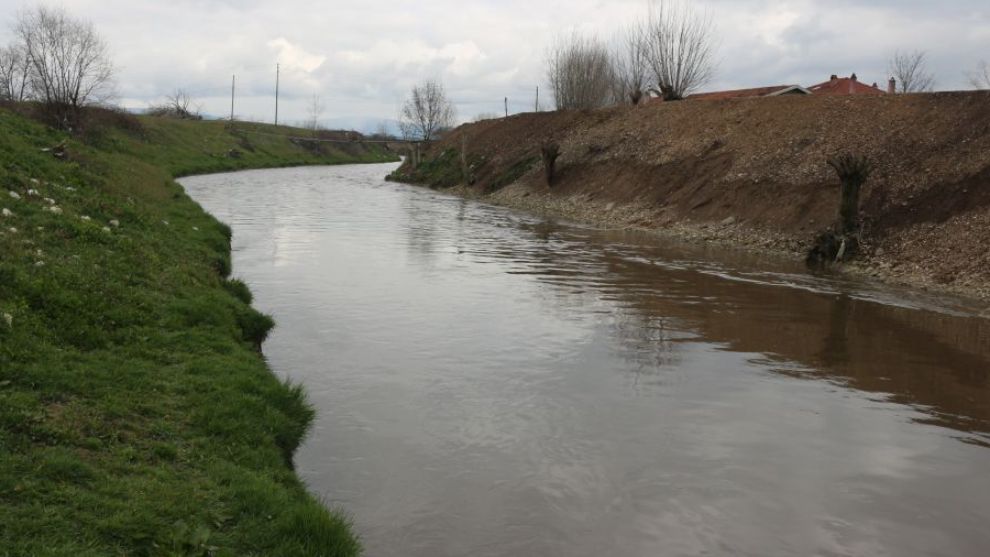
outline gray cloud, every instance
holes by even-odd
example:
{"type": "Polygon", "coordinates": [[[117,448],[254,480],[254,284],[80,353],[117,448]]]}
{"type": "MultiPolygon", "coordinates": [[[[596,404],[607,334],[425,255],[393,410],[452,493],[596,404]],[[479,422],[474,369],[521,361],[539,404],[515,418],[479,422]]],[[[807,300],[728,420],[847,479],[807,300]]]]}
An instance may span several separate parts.
{"type": "MultiPolygon", "coordinates": [[[[575,29],[609,35],[645,11],[645,0],[492,1],[352,2],[301,0],[265,1],[205,0],[61,0],[69,11],[92,20],[112,45],[119,68],[121,101],[128,106],[144,106],[179,86],[192,92],[210,113],[223,114],[229,109],[230,75],[238,74],[238,115],[261,119],[272,118],[275,62],[282,64],[283,119],[303,120],[307,98],[319,93],[327,105],[326,117],[357,116],[392,118],[409,87],[425,77],[441,77],[464,120],[482,112],[501,112],[503,98],[508,96],[513,110],[531,109],[536,86],[543,84],[543,55],[553,36],[575,29]]],[[[785,83],[814,84],[832,74],[857,72],[864,81],[885,81],[887,60],[895,49],[927,49],[940,89],[965,88],[965,73],[982,58],[990,59],[990,7],[985,0],[926,1],[922,0],[712,0],[705,3],[719,29],[720,69],[711,89],[785,83]]],[[[0,0],[0,24],[9,24],[22,1],[0,0]]],[[[9,38],[8,25],[2,25],[0,41],[9,38]]]]}

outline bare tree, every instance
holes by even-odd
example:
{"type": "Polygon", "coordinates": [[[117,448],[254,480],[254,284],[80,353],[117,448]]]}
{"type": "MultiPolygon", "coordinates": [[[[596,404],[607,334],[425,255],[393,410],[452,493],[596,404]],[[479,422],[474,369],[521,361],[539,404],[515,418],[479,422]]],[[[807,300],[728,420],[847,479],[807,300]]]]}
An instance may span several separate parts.
{"type": "Polygon", "coordinates": [[[616,37],[614,47],[613,60],[616,76],[613,95],[615,100],[619,102],[628,100],[633,104],[638,104],[648,87],[648,65],[643,35],[644,27],[640,25],[632,25],[616,37]]]}
{"type": "Polygon", "coordinates": [[[400,128],[405,138],[429,142],[436,138],[438,132],[453,127],[456,119],[456,112],[452,103],[448,100],[442,83],[437,80],[427,80],[421,84],[413,87],[410,96],[401,108],[399,116],[400,128]]]}
{"type": "Polygon", "coordinates": [[[970,82],[973,87],[977,89],[990,89],[990,63],[984,60],[979,63],[974,71],[969,73],[968,76],[970,82]]]}
{"type": "Polygon", "coordinates": [[[713,77],[715,69],[714,59],[716,47],[713,24],[709,15],[697,13],[679,0],[655,0],[651,3],[649,13],[640,32],[644,44],[643,49],[650,75],[665,100],[679,100],[701,87],[713,77]]]}
{"type": "Polygon", "coordinates": [[[32,95],[49,107],[55,109],[64,126],[68,112],[73,112],[83,106],[105,102],[112,98],[114,69],[110,58],[108,46],[89,22],[72,18],[63,9],[40,6],[20,14],[15,24],[15,35],[20,41],[30,65],[30,86],[32,95]]]}
{"type": "Polygon", "coordinates": [[[307,105],[307,114],[306,127],[315,133],[318,129],[320,125],[320,121],[326,109],[325,105],[318,94],[314,94],[307,105]]]}
{"type": "Polygon", "coordinates": [[[195,120],[203,119],[200,113],[201,107],[196,103],[188,92],[180,88],[165,97],[165,101],[162,104],[149,106],[148,114],[156,116],[195,120]]]}
{"type": "Polygon", "coordinates": [[[574,34],[558,39],[550,48],[547,64],[547,78],[552,89],[557,109],[591,109],[606,106],[615,102],[616,83],[618,79],[612,55],[607,45],[596,37],[574,34]]]}
{"type": "Polygon", "coordinates": [[[19,102],[26,100],[29,92],[30,65],[22,47],[16,43],[0,49],[0,100],[19,102]]]}
{"type": "Polygon", "coordinates": [[[889,73],[896,80],[898,93],[908,93],[931,92],[934,88],[935,81],[933,75],[927,70],[926,52],[917,50],[912,52],[896,51],[889,63],[889,73]]]}

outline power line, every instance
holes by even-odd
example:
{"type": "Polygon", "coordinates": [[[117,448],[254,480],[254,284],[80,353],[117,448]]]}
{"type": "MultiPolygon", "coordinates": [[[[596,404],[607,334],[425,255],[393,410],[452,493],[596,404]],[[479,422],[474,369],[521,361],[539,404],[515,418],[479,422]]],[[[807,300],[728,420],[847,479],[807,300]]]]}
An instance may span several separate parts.
{"type": "Polygon", "coordinates": [[[275,99],[275,114],[274,123],[277,128],[278,124],[279,92],[280,65],[278,62],[276,65],[276,76],[275,99]]]}

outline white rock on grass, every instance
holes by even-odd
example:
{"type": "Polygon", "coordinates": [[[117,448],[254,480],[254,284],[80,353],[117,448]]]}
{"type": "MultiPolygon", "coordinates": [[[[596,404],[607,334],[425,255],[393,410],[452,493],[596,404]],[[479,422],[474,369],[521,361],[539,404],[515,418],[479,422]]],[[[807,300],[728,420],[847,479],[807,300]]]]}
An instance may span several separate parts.
{"type": "Polygon", "coordinates": [[[109,224],[114,227],[118,227],[120,226],[120,222],[118,220],[114,219],[109,221],[109,224]]]}
{"type": "Polygon", "coordinates": [[[86,215],[81,215],[80,218],[81,220],[86,221],[91,221],[91,217],[90,217],[86,215]]]}
{"type": "Polygon", "coordinates": [[[37,190],[33,189],[29,189],[27,192],[27,195],[32,197],[36,197],[40,196],[40,194],[37,190]]]}
{"type": "Polygon", "coordinates": [[[165,226],[169,226],[170,222],[166,220],[162,220],[162,222],[165,226]]]}
{"type": "Polygon", "coordinates": [[[2,216],[7,218],[15,216],[14,215],[14,213],[8,209],[4,207],[0,213],[2,216]]]}
{"type": "Polygon", "coordinates": [[[21,195],[14,191],[8,191],[9,196],[13,199],[17,200],[21,199],[21,195]]]}
{"type": "Polygon", "coordinates": [[[44,198],[44,201],[53,206],[56,204],[55,200],[51,198],[44,198]]]}
{"type": "Polygon", "coordinates": [[[111,229],[109,227],[105,226],[101,228],[104,233],[110,233],[111,231],[111,229]]]}
{"type": "Polygon", "coordinates": [[[60,207],[56,206],[52,206],[48,208],[48,211],[54,214],[59,215],[63,213],[63,211],[60,207]]]}
{"type": "Polygon", "coordinates": [[[9,313],[3,313],[3,319],[6,325],[10,328],[12,328],[13,318],[13,316],[9,313]]]}
{"type": "Polygon", "coordinates": [[[45,262],[43,261],[37,261],[35,264],[36,267],[41,267],[45,266],[45,262]]]}
{"type": "Polygon", "coordinates": [[[40,183],[38,179],[31,178],[30,181],[31,183],[36,185],[40,183]]]}
{"type": "Polygon", "coordinates": [[[10,227],[8,230],[10,233],[15,234],[19,231],[14,227],[10,227]]]}

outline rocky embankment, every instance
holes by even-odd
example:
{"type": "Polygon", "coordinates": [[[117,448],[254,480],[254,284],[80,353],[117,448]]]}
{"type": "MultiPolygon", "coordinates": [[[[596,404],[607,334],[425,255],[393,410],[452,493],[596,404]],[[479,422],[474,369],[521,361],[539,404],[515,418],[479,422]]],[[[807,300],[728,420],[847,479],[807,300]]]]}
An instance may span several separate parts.
{"type": "Polygon", "coordinates": [[[835,225],[839,200],[839,181],[825,160],[842,152],[869,158],[874,170],[861,195],[863,254],[844,270],[990,300],[990,96],[985,91],[878,97],[785,97],[683,102],[597,110],[526,114],[461,126],[426,150],[416,168],[409,159],[392,178],[447,189],[500,204],[613,226],[644,228],[701,240],[804,256],[816,235],[835,225]],[[553,186],[546,185],[540,155],[541,142],[554,140],[561,146],[553,186]]]}

